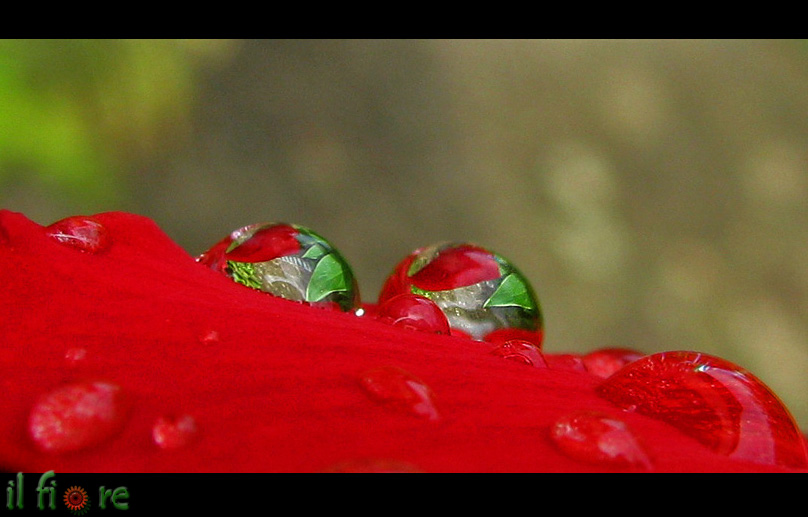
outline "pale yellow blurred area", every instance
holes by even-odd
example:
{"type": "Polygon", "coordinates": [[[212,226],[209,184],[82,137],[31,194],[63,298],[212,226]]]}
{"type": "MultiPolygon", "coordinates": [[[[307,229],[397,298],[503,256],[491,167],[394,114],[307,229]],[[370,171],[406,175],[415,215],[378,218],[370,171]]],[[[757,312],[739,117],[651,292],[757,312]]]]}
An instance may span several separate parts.
{"type": "MultiPolygon", "coordinates": [[[[69,182],[45,181],[59,166],[55,156],[45,172],[22,160],[0,162],[0,207],[23,212],[41,224],[78,213],[124,210],[149,216],[190,253],[198,254],[235,228],[260,221],[288,221],[311,227],[338,247],[354,268],[364,300],[372,302],[391,268],[414,248],[444,240],[474,241],[508,257],[532,282],[544,307],[547,352],[582,352],[602,347],[629,347],[644,352],[695,350],[723,357],[753,372],[778,394],[805,430],[808,425],[808,46],[801,40],[298,40],[196,41],[128,42],[120,57],[104,61],[117,72],[106,76],[91,58],[86,78],[97,89],[87,100],[95,117],[77,117],[99,133],[86,147],[103,165],[88,182],[112,185],[92,196],[75,195],[69,182]]],[[[3,121],[0,101],[0,145],[16,125],[3,121]]],[[[82,109],[66,101],[75,91],[61,93],[60,109],[82,109]]]]}

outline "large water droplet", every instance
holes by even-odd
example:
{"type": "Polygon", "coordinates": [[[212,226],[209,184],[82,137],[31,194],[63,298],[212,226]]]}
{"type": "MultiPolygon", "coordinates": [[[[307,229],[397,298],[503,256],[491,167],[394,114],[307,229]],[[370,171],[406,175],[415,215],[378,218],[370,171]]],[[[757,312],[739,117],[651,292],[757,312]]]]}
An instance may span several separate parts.
{"type": "Polygon", "coordinates": [[[523,340],[509,340],[495,347],[491,352],[492,354],[506,359],[516,361],[528,365],[541,368],[548,368],[547,363],[542,353],[533,343],[523,340]]]}
{"type": "Polygon", "coordinates": [[[734,458],[758,463],[800,468],[808,467],[808,452],[800,430],[786,407],[766,385],[747,371],[725,360],[705,354],[687,351],[675,351],[653,354],[634,361],[609,377],[597,389],[598,394],[621,408],[630,409],[666,422],[699,441],[716,452],[734,458]]]}
{"type": "Polygon", "coordinates": [[[28,426],[30,436],[39,449],[52,453],[60,453],[78,450],[99,444],[115,435],[123,425],[126,414],[126,406],[123,392],[118,385],[103,381],[79,382],[62,386],[41,397],[34,405],[30,414],[28,426]]]}
{"type": "Polygon", "coordinates": [[[373,400],[394,407],[399,410],[406,411],[428,420],[438,420],[439,416],[431,389],[422,381],[410,373],[400,368],[387,366],[372,369],[363,373],[360,378],[360,385],[373,400]]]}
{"type": "Polygon", "coordinates": [[[567,455],[579,461],[596,464],[605,464],[642,470],[651,470],[652,464],[647,454],[636,437],[623,420],[605,413],[590,411],[579,411],[560,418],[551,426],[550,435],[556,446],[567,455]]]}
{"type": "Polygon", "coordinates": [[[425,332],[448,335],[450,331],[449,323],[443,311],[432,301],[425,297],[412,294],[404,293],[388,299],[379,305],[375,317],[380,321],[403,328],[425,332]]]}
{"type": "Polygon", "coordinates": [[[152,428],[152,436],[156,445],[163,449],[175,449],[186,445],[197,435],[197,425],[195,420],[191,415],[184,414],[184,415],[166,417],[168,416],[159,417],[152,428]]]}
{"type": "Polygon", "coordinates": [[[589,372],[602,378],[607,378],[627,364],[642,357],[643,354],[635,350],[624,348],[604,348],[589,352],[582,357],[583,364],[589,372]]]}
{"type": "Polygon", "coordinates": [[[47,234],[56,241],[84,252],[93,253],[98,253],[108,248],[111,244],[111,237],[106,227],[92,217],[84,216],[72,216],[56,222],[46,227],[47,234]]]}
{"type": "Polygon", "coordinates": [[[286,299],[326,307],[334,307],[344,311],[352,311],[361,306],[357,283],[350,267],[340,253],[326,240],[311,230],[301,226],[282,223],[263,223],[246,226],[235,231],[197,258],[198,262],[224,274],[240,284],[286,299]]]}
{"type": "MultiPolygon", "coordinates": [[[[446,315],[453,334],[484,340],[490,333],[504,329],[517,329],[533,333],[540,344],[542,327],[542,316],[537,297],[525,277],[509,262],[497,254],[473,244],[461,243],[443,243],[416,250],[400,262],[386,280],[379,297],[380,304],[393,297],[405,293],[416,294],[427,297],[436,303],[446,315]]],[[[518,334],[506,338],[523,338],[518,334]]]]}

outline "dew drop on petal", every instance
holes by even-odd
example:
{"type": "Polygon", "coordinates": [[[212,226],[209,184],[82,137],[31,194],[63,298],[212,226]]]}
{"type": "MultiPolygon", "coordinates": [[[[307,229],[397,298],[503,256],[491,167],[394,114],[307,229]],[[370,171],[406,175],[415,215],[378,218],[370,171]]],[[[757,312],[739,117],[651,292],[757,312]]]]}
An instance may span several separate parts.
{"type": "Polygon", "coordinates": [[[379,474],[384,473],[423,473],[422,470],[409,463],[397,460],[380,458],[358,458],[360,459],[347,460],[336,463],[323,471],[325,473],[375,473],[379,474]]]}
{"type": "Polygon", "coordinates": [[[204,345],[214,345],[220,343],[220,335],[218,331],[214,330],[210,330],[203,333],[199,336],[199,342],[204,345]]]}
{"type": "Polygon", "coordinates": [[[737,459],[758,463],[797,468],[808,468],[808,453],[803,435],[789,411],[773,392],[761,381],[744,369],[720,358],[692,351],[672,351],[648,355],[632,362],[603,381],[596,390],[598,395],[616,405],[666,422],[718,453],[737,459]]]}
{"type": "Polygon", "coordinates": [[[434,397],[430,388],[422,381],[410,373],[400,368],[387,366],[372,369],[363,373],[360,378],[360,384],[371,399],[388,406],[411,413],[428,420],[438,420],[440,417],[434,402],[434,397]]]}
{"type": "Polygon", "coordinates": [[[450,335],[449,322],[440,307],[428,298],[414,294],[404,293],[390,298],[379,305],[375,316],[378,320],[397,327],[430,333],[450,335]]]}
{"type": "Polygon", "coordinates": [[[542,368],[548,368],[547,363],[541,351],[530,341],[522,340],[508,340],[491,350],[492,354],[502,358],[519,362],[531,366],[542,368]]]}
{"type": "Polygon", "coordinates": [[[333,245],[311,230],[302,226],[284,223],[260,223],[239,228],[196,258],[198,262],[227,276],[237,283],[282,298],[325,308],[334,308],[347,312],[352,312],[361,306],[357,281],[348,263],[333,245]]]}
{"type": "Polygon", "coordinates": [[[550,436],[554,444],[566,455],[579,461],[596,464],[608,464],[613,466],[626,467],[647,471],[652,469],[652,463],[639,441],[623,420],[601,412],[589,411],[579,411],[564,416],[553,423],[550,429],[550,436]]]}
{"type": "MultiPolygon", "coordinates": [[[[385,281],[378,299],[379,305],[393,297],[404,293],[421,295],[435,302],[446,315],[453,335],[469,337],[476,340],[485,340],[488,335],[503,329],[512,329],[530,332],[534,339],[541,340],[543,321],[538,299],[528,281],[513,265],[498,254],[469,243],[442,243],[418,249],[398,263],[385,281]]],[[[522,336],[512,335],[504,340],[522,336]]]]}
{"type": "Polygon", "coordinates": [[[124,394],[119,386],[110,382],[96,381],[94,382],[80,382],[64,385],[44,395],[35,403],[29,416],[28,427],[29,434],[38,448],[46,452],[59,453],[79,450],[102,443],[120,431],[126,416],[126,406],[124,394]]]}
{"type": "Polygon", "coordinates": [[[602,348],[590,352],[582,356],[582,360],[586,370],[593,374],[605,379],[627,364],[642,357],[644,354],[634,350],[625,348],[602,348]]]}
{"type": "Polygon", "coordinates": [[[111,237],[106,227],[92,217],[84,216],[71,216],[56,222],[46,227],[47,234],[59,243],[69,246],[88,253],[98,253],[108,248],[111,244],[111,237]]]}
{"type": "Polygon", "coordinates": [[[158,418],[152,429],[152,437],[156,445],[163,449],[174,449],[182,447],[189,443],[196,436],[198,429],[195,419],[191,415],[184,414],[184,415],[168,417],[164,416],[158,418]]]}
{"type": "Polygon", "coordinates": [[[65,353],[65,358],[66,362],[69,367],[74,367],[78,365],[86,358],[87,354],[87,350],[82,347],[72,347],[67,349],[65,353]]]}

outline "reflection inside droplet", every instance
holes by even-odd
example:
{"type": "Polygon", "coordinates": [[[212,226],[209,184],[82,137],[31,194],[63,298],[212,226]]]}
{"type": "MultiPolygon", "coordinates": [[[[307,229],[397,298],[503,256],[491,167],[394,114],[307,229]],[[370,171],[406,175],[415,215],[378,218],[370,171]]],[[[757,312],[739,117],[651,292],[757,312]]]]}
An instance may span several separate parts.
{"type": "Polygon", "coordinates": [[[476,340],[485,340],[490,333],[503,329],[519,329],[533,332],[540,340],[542,327],[542,316],[536,295],[524,276],[508,261],[493,252],[469,243],[441,243],[418,249],[403,259],[386,279],[379,296],[380,305],[395,296],[403,294],[415,294],[428,298],[439,306],[448,320],[453,335],[470,337],[476,340]]]}

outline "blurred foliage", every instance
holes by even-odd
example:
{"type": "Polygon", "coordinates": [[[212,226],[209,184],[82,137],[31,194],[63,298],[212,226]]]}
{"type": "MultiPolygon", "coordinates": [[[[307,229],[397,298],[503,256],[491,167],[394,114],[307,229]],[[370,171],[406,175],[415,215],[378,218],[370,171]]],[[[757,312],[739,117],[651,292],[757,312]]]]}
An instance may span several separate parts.
{"type": "Polygon", "coordinates": [[[195,72],[200,62],[226,49],[228,41],[192,40],[0,40],[0,188],[7,181],[38,181],[45,189],[83,201],[108,200],[113,203],[125,195],[120,171],[131,163],[170,147],[170,139],[182,139],[187,134],[189,114],[194,100],[195,72]]]}

